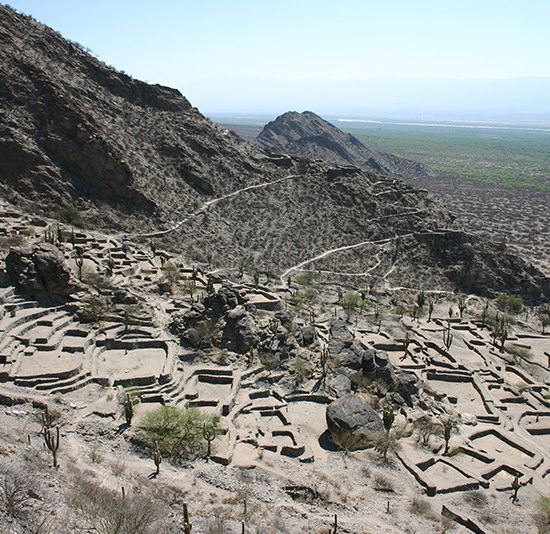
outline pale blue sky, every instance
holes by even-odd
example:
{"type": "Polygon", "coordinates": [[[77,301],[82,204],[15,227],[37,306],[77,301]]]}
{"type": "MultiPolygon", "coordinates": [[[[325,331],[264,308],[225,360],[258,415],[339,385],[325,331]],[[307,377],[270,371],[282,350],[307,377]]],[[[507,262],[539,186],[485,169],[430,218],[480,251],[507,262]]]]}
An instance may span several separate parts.
{"type": "MultiPolygon", "coordinates": [[[[320,0],[167,0],[147,1],[89,0],[11,0],[9,4],[59,31],[65,36],[90,48],[100,59],[141,79],[176,87],[200,107],[211,107],[217,91],[223,93],[225,84],[235,95],[261,80],[265,87],[266,79],[282,82],[293,91],[287,81],[309,79],[332,80],[363,79],[387,76],[423,78],[497,78],[550,76],[550,0],[339,0],[331,2],[320,0]],[[208,101],[205,95],[204,87],[209,87],[208,101]]],[[[239,105],[233,100],[228,106],[239,105]]]]}

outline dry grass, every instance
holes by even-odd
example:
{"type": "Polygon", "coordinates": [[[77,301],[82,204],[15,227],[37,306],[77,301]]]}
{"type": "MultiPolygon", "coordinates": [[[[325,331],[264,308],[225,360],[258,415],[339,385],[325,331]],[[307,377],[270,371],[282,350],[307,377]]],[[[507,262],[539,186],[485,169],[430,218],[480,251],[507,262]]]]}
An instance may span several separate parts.
{"type": "Polygon", "coordinates": [[[382,473],[377,473],[372,476],[373,487],[376,491],[387,492],[395,492],[394,484],[392,479],[382,473]]]}

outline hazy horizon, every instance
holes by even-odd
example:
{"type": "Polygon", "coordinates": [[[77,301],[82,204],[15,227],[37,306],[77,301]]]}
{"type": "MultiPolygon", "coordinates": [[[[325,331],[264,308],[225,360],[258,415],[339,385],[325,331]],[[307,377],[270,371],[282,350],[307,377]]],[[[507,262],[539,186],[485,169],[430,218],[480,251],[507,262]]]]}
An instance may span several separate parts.
{"type": "Polygon", "coordinates": [[[98,0],[92,3],[77,3],[66,0],[11,0],[10,5],[59,31],[65,37],[88,47],[99,59],[142,80],[176,88],[204,113],[281,113],[288,110],[312,110],[321,114],[391,117],[506,120],[550,120],[550,38],[545,24],[550,18],[550,3],[545,0],[530,1],[466,0],[457,5],[425,0],[412,3],[402,0],[384,4],[366,0],[344,0],[338,3],[304,0],[299,3],[284,0],[274,3],[237,0],[231,4],[218,0],[202,3],[171,0],[156,4],[142,0],[129,4],[98,0]]]}

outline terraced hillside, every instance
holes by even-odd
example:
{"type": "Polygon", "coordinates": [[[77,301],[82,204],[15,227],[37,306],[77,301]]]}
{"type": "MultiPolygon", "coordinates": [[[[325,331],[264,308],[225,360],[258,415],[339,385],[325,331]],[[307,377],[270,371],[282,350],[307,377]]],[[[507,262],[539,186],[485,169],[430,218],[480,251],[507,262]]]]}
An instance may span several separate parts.
{"type": "MultiPolygon", "coordinates": [[[[183,495],[199,533],[223,523],[226,533],[261,525],[270,532],[316,532],[331,525],[336,512],[341,531],[358,532],[380,529],[395,533],[410,532],[411,513],[416,514],[414,532],[434,533],[453,524],[455,532],[490,532],[494,525],[507,523],[514,532],[532,532],[537,519],[531,507],[549,486],[550,454],[546,437],[550,431],[550,337],[537,321],[545,312],[543,307],[507,315],[498,309],[499,303],[443,290],[420,293],[386,283],[371,287],[367,296],[349,299],[345,282],[320,285],[323,275],[305,265],[286,272],[283,280],[218,269],[119,237],[73,228],[2,205],[0,224],[4,260],[9,263],[9,247],[37,248],[44,240],[54,241],[75,281],[75,292],[68,298],[23,290],[0,263],[0,403],[4,404],[0,445],[12,464],[22,466],[39,481],[46,475],[55,488],[90,484],[90,475],[112,488],[124,487],[127,500],[145,496],[166,512],[151,523],[156,529],[177,527],[183,495]],[[219,416],[224,432],[214,437],[208,458],[187,457],[185,470],[174,460],[163,459],[159,476],[148,481],[154,462],[134,437],[145,415],[161,406],[196,409],[219,416]],[[327,426],[327,407],[351,398],[363,398],[380,415],[392,405],[397,444],[384,454],[335,443],[327,426]],[[58,470],[50,469],[37,416],[45,408],[62,414],[58,470]],[[118,402],[127,391],[136,399],[134,423],[125,426],[118,402]],[[449,448],[438,429],[452,420],[449,448]],[[510,502],[515,481],[520,485],[517,504],[510,502]],[[241,514],[242,498],[257,514],[241,514]],[[24,420],[23,444],[13,441],[24,420]],[[494,325],[505,318],[506,336],[494,325]],[[167,505],[162,492],[176,492],[167,505]]],[[[45,518],[55,507],[54,530],[85,528],[95,516],[82,516],[70,501],[59,501],[37,482],[42,504],[28,507],[28,517],[45,518]]],[[[10,474],[0,461],[0,477],[10,474]]],[[[33,273],[20,274],[25,284],[33,273]]]]}

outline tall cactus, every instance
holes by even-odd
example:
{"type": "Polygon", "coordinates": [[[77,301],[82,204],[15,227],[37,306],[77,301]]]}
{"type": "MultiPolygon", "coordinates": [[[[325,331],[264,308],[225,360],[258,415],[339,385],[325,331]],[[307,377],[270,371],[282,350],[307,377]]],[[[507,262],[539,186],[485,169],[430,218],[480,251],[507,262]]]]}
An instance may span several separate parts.
{"type": "Polygon", "coordinates": [[[207,441],[208,445],[207,454],[207,458],[210,458],[211,454],[211,443],[216,437],[216,429],[212,427],[211,428],[207,428],[206,423],[203,423],[203,438],[207,441]]]}
{"type": "Polygon", "coordinates": [[[443,342],[448,352],[453,342],[454,338],[451,332],[450,322],[449,320],[447,327],[443,332],[443,342]]]}
{"type": "Polygon", "coordinates": [[[82,272],[84,263],[84,259],[81,253],[77,252],[77,255],[75,259],[75,263],[77,267],[78,273],[78,278],[81,282],[82,280],[82,272]]]}
{"type": "Polygon", "coordinates": [[[44,438],[45,444],[52,454],[53,462],[53,467],[56,468],[58,467],[57,460],[57,452],[59,448],[60,434],[59,427],[56,427],[56,433],[55,437],[52,433],[52,429],[48,427],[44,427],[44,438]]]}
{"type": "Polygon", "coordinates": [[[511,498],[513,503],[517,502],[517,497],[519,489],[523,486],[522,485],[519,481],[519,477],[517,476],[516,475],[512,483],[511,487],[514,493],[513,494],[511,498]]]}
{"type": "Polygon", "coordinates": [[[189,520],[187,504],[185,503],[183,504],[184,522],[183,526],[184,532],[186,534],[191,534],[192,526],[192,525],[189,520]]]}
{"type": "Polygon", "coordinates": [[[395,414],[393,409],[391,405],[386,405],[383,412],[383,422],[386,433],[390,434],[389,433],[391,429],[395,419],[395,414]]]}
{"type": "Polygon", "coordinates": [[[48,405],[46,405],[45,408],[44,412],[40,414],[43,428],[47,429],[51,428],[53,424],[54,418],[50,412],[49,413],[48,405]]]}
{"type": "Polygon", "coordinates": [[[129,393],[126,392],[124,399],[124,414],[126,422],[128,426],[131,426],[132,421],[134,413],[133,402],[129,393]]]}
{"type": "Polygon", "coordinates": [[[155,442],[155,448],[153,452],[153,458],[156,469],[155,475],[158,475],[160,471],[160,466],[162,459],[162,458],[158,444],[158,442],[155,442]]]}

